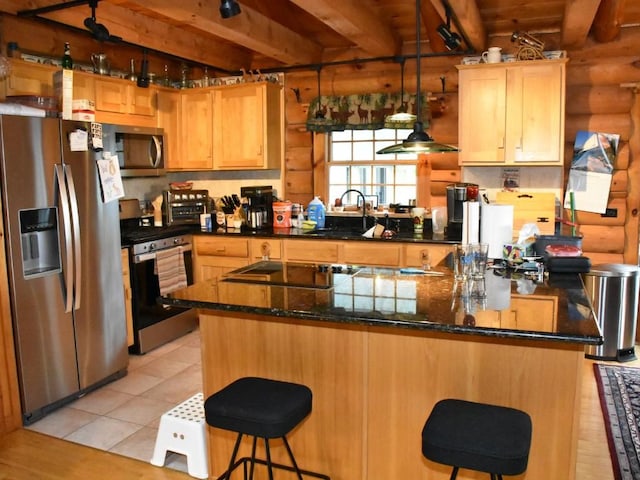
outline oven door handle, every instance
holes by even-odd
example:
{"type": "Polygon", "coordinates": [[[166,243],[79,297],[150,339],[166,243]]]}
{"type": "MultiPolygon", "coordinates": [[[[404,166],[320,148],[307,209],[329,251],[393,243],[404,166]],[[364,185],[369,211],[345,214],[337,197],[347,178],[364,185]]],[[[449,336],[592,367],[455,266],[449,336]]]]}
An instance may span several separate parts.
{"type": "MultiPolygon", "coordinates": [[[[133,263],[137,264],[156,259],[156,251],[151,252],[142,254],[138,254],[134,256],[133,263]]],[[[184,245],[179,245],[185,252],[192,251],[192,244],[186,244],[184,245]]],[[[175,247],[170,247],[173,248],[175,247]]]]}

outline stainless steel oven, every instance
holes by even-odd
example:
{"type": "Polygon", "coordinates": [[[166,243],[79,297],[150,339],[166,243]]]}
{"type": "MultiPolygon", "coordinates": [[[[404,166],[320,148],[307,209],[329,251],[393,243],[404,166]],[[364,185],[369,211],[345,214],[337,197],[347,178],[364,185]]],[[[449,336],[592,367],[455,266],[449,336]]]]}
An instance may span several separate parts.
{"type": "Polygon", "coordinates": [[[129,248],[129,260],[131,276],[134,345],[129,348],[131,353],[143,354],[161,345],[179,337],[197,328],[197,310],[158,304],[157,299],[160,295],[160,284],[156,268],[156,255],[166,249],[180,247],[186,275],[187,285],[193,284],[192,237],[184,227],[140,227],[122,232],[123,241],[129,248]]]}

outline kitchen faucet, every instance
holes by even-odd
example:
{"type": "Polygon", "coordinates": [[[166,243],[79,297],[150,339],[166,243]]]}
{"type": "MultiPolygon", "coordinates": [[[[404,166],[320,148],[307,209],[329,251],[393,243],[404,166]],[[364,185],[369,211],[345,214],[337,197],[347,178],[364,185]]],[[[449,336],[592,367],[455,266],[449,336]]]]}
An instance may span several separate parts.
{"type": "Polygon", "coordinates": [[[367,230],[366,215],[366,201],[365,196],[360,190],[354,189],[348,189],[341,195],[340,199],[341,203],[346,194],[348,194],[352,192],[357,194],[358,195],[362,198],[362,220],[363,232],[367,230]]]}

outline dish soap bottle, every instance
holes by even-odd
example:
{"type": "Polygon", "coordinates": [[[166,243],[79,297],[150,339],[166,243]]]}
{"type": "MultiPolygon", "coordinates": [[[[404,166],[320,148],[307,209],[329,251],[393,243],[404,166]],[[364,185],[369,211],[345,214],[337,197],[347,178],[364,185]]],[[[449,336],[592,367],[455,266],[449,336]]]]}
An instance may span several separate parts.
{"type": "Polygon", "coordinates": [[[324,228],[325,224],[325,209],[324,205],[317,195],[309,204],[307,210],[307,215],[308,219],[316,222],[316,228],[324,228]]]}

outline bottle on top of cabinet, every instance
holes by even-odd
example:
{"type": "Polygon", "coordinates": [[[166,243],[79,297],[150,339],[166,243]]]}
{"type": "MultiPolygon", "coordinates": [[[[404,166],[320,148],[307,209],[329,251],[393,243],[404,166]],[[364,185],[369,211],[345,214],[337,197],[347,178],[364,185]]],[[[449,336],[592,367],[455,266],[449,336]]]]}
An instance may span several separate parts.
{"type": "Polygon", "coordinates": [[[70,48],[70,44],[69,42],[65,42],[64,49],[64,53],[62,58],[61,65],[63,69],[73,69],[73,61],[71,55],[70,48]]]}

